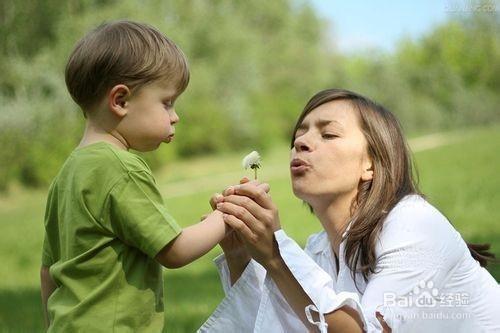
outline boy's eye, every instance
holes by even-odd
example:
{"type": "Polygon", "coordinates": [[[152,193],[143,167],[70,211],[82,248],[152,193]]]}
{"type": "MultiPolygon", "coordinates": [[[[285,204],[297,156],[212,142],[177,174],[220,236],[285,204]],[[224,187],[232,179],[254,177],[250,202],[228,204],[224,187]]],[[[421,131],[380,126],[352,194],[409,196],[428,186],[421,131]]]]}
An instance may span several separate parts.
{"type": "Polygon", "coordinates": [[[165,108],[169,109],[173,107],[173,103],[172,101],[168,101],[163,103],[165,107],[165,108]]]}

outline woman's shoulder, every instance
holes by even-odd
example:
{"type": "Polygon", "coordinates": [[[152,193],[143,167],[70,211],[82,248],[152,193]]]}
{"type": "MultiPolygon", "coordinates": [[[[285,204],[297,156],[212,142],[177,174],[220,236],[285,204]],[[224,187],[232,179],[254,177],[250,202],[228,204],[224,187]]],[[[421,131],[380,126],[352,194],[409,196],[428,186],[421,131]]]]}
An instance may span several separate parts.
{"type": "Polygon", "coordinates": [[[384,222],[383,229],[396,230],[418,231],[429,230],[429,228],[443,228],[447,229],[451,226],[447,218],[435,207],[419,194],[412,194],[406,196],[399,201],[388,214],[384,222]]]}
{"type": "Polygon", "coordinates": [[[406,244],[418,244],[422,246],[429,247],[441,248],[447,244],[455,243],[459,235],[446,217],[436,208],[420,195],[412,194],[402,198],[389,213],[383,224],[379,237],[380,243],[383,248],[396,248],[406,244]]]}
{"type": "Polygon", "coordinates": [[[320,253],[326,249],[328,249],[330,245],[327,233],[324,230],[317,233],[312,234],[308,237],[305,248],[305,251],[311,254],[316,254],[320,253]]]}

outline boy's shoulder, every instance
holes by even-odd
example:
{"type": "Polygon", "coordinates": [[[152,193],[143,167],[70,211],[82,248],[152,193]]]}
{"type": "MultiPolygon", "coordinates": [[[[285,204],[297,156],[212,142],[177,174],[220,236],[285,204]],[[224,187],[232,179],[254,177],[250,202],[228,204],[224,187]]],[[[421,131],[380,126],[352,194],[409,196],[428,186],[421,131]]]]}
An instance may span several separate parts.
{"type": "Polygon", "coordinates": [[[124,171],[151,171],[146,162],[139,156],[126,150],[120,149],[107,142],[101,141],[100,142],[94,143],[87,146],[75,149],[70,155],[74,161],[73,163],[94,164],[94,168],[113,169],[120,169],[124,171]]]}
{"type": "Polygon", "coordinates": [[[64,163],[54,181],[59,183],[63,182],[80,183],[92,183],[103,187],[110,186],[118,179],[131,172],[146,172],[151,174],[151,170],[145,161],[139,156],[125,150],[120,149],[109,143],[101,141],[74,150],[64,163]]]}

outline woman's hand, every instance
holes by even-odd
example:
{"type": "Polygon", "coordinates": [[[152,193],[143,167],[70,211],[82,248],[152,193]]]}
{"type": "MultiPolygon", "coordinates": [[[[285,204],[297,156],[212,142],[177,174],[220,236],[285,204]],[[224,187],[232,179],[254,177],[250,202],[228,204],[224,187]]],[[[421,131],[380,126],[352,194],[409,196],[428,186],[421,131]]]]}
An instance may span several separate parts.
{"type": "MultiPolygon", "coordinates": [[[[226,234],[226,236],[219,244],[225,253],[226,257],[239,257],[241,256],[249,259],[249,255],[247,254],[245,249],[244,244],[237,233],[232,230],[226,234]]],[[[209,202],[213,210],[217,209],[217,204],[223,202],[223,195],[216,193],[212,195],[212,196],[209,202]]],[[[250,181],[246,176],[240,180],[240,184],[248,183],[250,181]]]]}
{"type": "MultiPolygon", "coordinates": [[[[228,233],[227,233],[225,238],[219,243],[224,252],[226,260],[230,273],[231,286],[237,281],[243,272],[251,258],[245,247],[240,235],[233,229],[228,233]]],[[[216,209],[218,203],[223,202],[223,197],[221,194],[215,193],[209,201],[212,209],[216,209]]],[[[265,191],[269,192],[269,186],[266,184],[261,184],[255,181],[250,182],[265,191]]],[[[240,180],[240,184],[250,183],[248,178],[245,177],[240,180]]],[[[230,193],[231,186],[223,193],[230,193]]]]}
{"type": "MultiPolygon", "coordinates": [[[[219,244],[223,250],[226,256],[239,256],[242,254],[247,252],[245,249],[244,244],[240,235],[233,230],[226,235],[226,236],[219,244]]],[[[234,193],[233,186],[229,186],[223,193],[223,195],[216,193],[211,197],[210,202],[212,209],[217,209],[217,204],[224,202],[224,196],[234,193]]],[[[240,180],[240,185],[245,184],[252,184],[266,192],[269,192],[269,185],[265,183],[260,183],[254,180],[250,181],[246,176],[240,180]]]]}
{"type": "Polygon", "coordinates": [[[253,182],[249,182],[228,188],[224,193],[223,201],[217,204],[217,209],[224,213],[224,221],[234,229],[244,242],[247,250],[251,256],[266,268],[280,260],[278,247],[274,237],[274,232],[280,229],[280,223],[278,211],[271,198],[268,192],[269,186],[266,184],[257,184],[253,182]]]}

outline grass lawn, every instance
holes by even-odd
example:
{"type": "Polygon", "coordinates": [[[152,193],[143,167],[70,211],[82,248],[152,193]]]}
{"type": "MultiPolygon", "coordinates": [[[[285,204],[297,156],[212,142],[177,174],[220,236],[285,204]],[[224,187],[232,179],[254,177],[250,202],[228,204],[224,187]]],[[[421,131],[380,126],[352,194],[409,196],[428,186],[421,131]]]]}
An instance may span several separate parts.
{"type": "MultiPolygon", "coordinates": [[[[497,173],[500,162],[500,125],[490,127],[454,132],[447,135],[452,140],[439,147],[419,151],[414,155],[420,175],[420,186],[430,201],[446,215],[467,241],[492,243],[494,253],[500,258],[500,235],[498,205],[500,201],[500,178],[497,173]]],[[[27,191],[20,189],[0,198],[0,263],[0,332],[37,332],[42,330],[42,319],[39,292],[39,278],[40,252],[43,233],[43,218],[46,190],[27,191]]],[[[189,225],[197,221],[209,208],[207,201],[211,194],[245,175],[251,176],[251,172],[246,173],[238,167],[243,153],[177,162],[157,173],[158,183],[172,213],[182,225],[189,225]]],[[[193,332],[201,325],[222,298],[222,291],[215,268],[210,261],[221,251],[216,248],[203,258],[185,268],[165,271],[166,323],[165,330],[169,332],[193,332]]],[[[263,168],[259,171],[259,179],[269,180],[273,197],[280,209],[282,227],[303,246],[308,235],[320,230],[320,225],[291,193],[288,171],[288,151],[285,146],[264,155],[263,168]]],[[[500,280],[500,264],[489,268],[496,280],[500,280]]]]}

